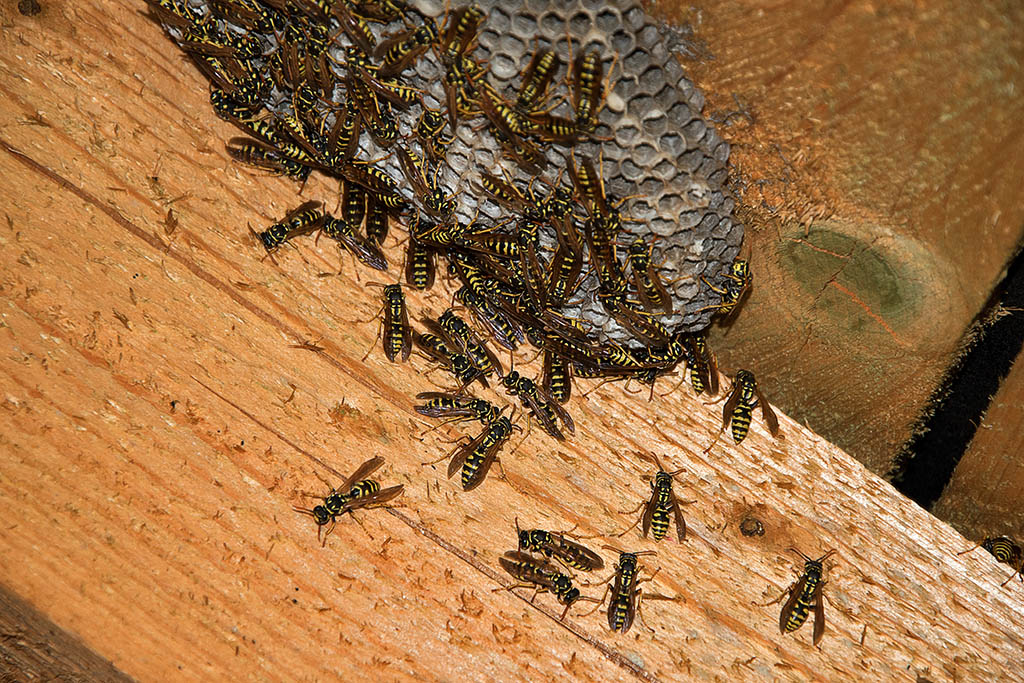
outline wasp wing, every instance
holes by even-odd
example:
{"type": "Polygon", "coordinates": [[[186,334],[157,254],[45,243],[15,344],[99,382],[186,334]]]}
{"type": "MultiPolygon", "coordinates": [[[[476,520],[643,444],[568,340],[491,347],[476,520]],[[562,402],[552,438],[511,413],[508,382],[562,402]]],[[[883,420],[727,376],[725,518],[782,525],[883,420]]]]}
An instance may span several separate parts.
{"type": "Polygon", "coordinates": [[[686,531],[686,524],[678,500],[673,492],[670,492],[669,498],[670,500],[670,505],[676,522],[678,542],[684,542],[686,531]]]}
{"type": "Polygon", "coordinates": [[[823,592],[824,581],[819,581],[816,586],[812,600],[814,604],[815,623],[814,623],[812,644],[817,645],[823,635],[825,628],[825,620],[822,590],[823,592]]]}
{"type": "Polygon", "coordinates": [[[357,469],[336,491],[340,493],[347,494],[355,483],[365,479],[371,474],[384,464],[385,460],[382,456],[376,456],[361,464],[357,469]]]}
{"type": "Polygon", "coordinates": [[[358,509],[382,505],[388,501],[396,497],[402,493],[404,489],[404,485],[398,485],[379,490],[375,494],[358,498],[345,504],[341,512],[349,512],[358,509]]]}
{"type": "Polygon", "coordinates": [[[723,430],[725,430],[730,424],[734,410],[738,404],[741,393],[740,388],[734,384],[731,390],[728,398],[723,408],[723,430]]]}
{"type": "Polygon", "coordinates": [[[769,431],[774,437],[779,433],[779,425],[777,417],[774,412],[769,403],[764,397],[759,387],[756,391],[762,414],[769,431]]]}
{"type": "Polygon", "coordinates": [[[457,448],[449,464],[446,477],[450,478],[461,469],[469,455],[478,448],[490,432],[489,428],[484,428],[479,435],[466,444],[457,448]]]}
{"type": "Polygon", "coordinates": [[[780,613],[779,623],[780,629],[780,633],[786,633],[791,614],[800,596],[803,594],[806,581],[806,575],[802,575],[800,579],[789,588],[789,596],[780,613]]]}

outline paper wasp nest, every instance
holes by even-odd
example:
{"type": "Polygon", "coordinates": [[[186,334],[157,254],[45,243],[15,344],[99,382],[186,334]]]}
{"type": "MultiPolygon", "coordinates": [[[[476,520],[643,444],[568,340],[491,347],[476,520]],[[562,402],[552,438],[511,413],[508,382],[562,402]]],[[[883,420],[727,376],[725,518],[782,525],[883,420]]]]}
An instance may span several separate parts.
{"type": "MultiPolygon", "coordinates": [[[[476,0],[486,13],[474,57],[489,64],[491,82],[513,100],[520,78],[537,46],[553,48],[563,63],[553,89],[554,99],[564,96],[567,100],[552,112],[569,116],[565,79],[570,52],[574,57],[582,50],[597,49],[604,58],[605,74],[611,69],[610,89],[596,135],[608,140],[576,145],[577,152],[597,160],[603,154],[603,173],[608,193],[618,197],[635,196],[622,206],[629,233],[656,237],[652,257],[675,300],[675,316],[661,318],[669,327],[693,332],[708,326],[720,297],[700,281],[701,276],[720,287],[719,277],[739,253],[744,228],[733,216],[734,201],[725,189],[729,146],[701,116],[705,98],[686,77],[671,46],[677,39],[646,15],[638,2],[587,0],[553,3],[545,1],[499,2],[476,0]]],[[[500,164],[513,178],[526,179],[511,162],[501,160],[491,138],[460,124],[459,141],[449,150],[448,163],[459,176],[448,179],[458,185],[461,213],[469,220],[476,211],[494,211],[489,202],[478,203],[474,180],[478,168],[495,172],[500,164]]],[[[598,284],[591,275],[576,294],[582,316],[603,330],[608,337],[623,343],[631,338],[593,298],[598,284]]],[[[436,107],[445,99],[436,62],[421,60],[417,70],[436,107]]],[[[547,149],[551,164],[543,177],[553,184],[566,166],[563,147],[552,145],[547,149]]],[[[441,3],[423,1],[418,5],[424,13],[438,18],[444,13],[441,3]]]]}

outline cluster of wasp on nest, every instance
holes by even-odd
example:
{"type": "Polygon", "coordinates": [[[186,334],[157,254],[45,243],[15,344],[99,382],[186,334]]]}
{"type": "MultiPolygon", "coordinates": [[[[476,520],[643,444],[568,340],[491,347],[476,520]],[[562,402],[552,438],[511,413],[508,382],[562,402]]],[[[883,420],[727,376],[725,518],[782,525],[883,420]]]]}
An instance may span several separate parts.
{"type": "MultiPolygon", "coordinates": [[[[517,426],[494,405],[466,392],[493,375],[553,439],[575,431],[567,410],[572,376],[634,380],[650,385],[684,361],[695,392],[718,393],[718,370],[703,334],[714,316],[731,316],[751,283],[747,262],[737,258],[743,229],[731,218],[732,204],[722,189],[728,148],[699,117],[703,99],[687,82],[660,34],[633,1],[545,10],[473,5],[454,9],[415,8],[399,0],[148,0],[152,15],[210,80],[210,100],[217,114],[247,134],[228,141],[233,158],[304,182],[313,171],[341,181],[340,216],[325,213],[320,202],[307,202],[256,235],[268,254],[305,235],[329,237],[371,269],[388,270],[382,244],[391,224],[408,230],[405,283],[420,290],[432,287],[439,257],[462,285],[454,295],[487,334],[481,335],[451,309],[414,332],[400,283],[383,285],[381,339],[389,361],[407,360],[414,345],[456,377],[456,391],[420,393],[417,412],[428,417],[480,421],[480,434],[456,450],[447,470],[450,478],[460,471],[463,490],[477,488],[517,426]],[[502,366],[487,340],[513,351],[527,341],[544,355],[543,374],[538,383],[502,366]],[[607,59],[595,44],[622,56],[607,59]]],[[[517,550],[506,553],[499,562],[518,582],[551,592],[567,607],[584,598],[553,562],[584,572],[605,566],[599,555],[561,533],[522,529],[517,550]]],[[[359,508],[384,505],[403,491],[368,479],[385,461],[380,456],[369,459],[313,509],[298,508],[329,533],[338,516],[359,508]]],[[[674,523],[681,542],[686,528],[668,473],[656,457],[640,454],[658,467],[640,520],[644,534],[661,541],[674,523]]],[[[758,405],[772,435],[779,425],[750,371],[738,371],[723,409],[723,429],[731,424],[734,441],[743,441],[758,405]]],[[[822,559],[806,558],[805,571],[791,589],[779,623],[783,633],[797,629],[816,609],[815,643],[821,636],[822,559]]],[[[640,553],[620,552],[607,616],[611,629],[626,632],[639,609],[640,553]]]]}

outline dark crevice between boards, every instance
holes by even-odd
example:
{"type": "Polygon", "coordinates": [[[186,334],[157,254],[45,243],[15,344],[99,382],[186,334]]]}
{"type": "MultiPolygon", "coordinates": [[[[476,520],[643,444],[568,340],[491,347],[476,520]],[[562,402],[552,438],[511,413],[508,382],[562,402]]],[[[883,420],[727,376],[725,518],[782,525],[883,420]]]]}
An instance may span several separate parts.
{"type": "Polygon", "coordinates": [[[931,509],[952,477],[954,470],[970,443],[993,397],[1024,345],[1024,252],[1018,251],[1003,280],[995,291],[979,318],[969,331],[962,353],[929,403],[926,416],[901,451],[889,476],[894,485],[905,495],[926,509],[931,509]]]}

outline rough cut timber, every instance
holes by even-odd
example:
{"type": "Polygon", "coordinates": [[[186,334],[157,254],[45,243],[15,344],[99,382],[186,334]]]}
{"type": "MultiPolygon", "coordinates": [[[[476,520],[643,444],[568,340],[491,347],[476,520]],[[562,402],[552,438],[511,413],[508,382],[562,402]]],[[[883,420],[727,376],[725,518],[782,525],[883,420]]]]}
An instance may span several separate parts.
{"type": "MultiPolygon", "coordinates": [[[[92,2],[49,6],[32,20],[2,9],[0,176],[5,179],[0,234],[0,456],[4,464],[0,481],[0,581],[129,676],[149,680],[362,676],[396,679],[591,680],[714,678],[732,680],[894,680],[919,675],[933,681],[1019,679],[1024,613],[1019,585],[998,589],[1005,571],[982,551],[957,557],[967,542],[844,453],[781,415],[784,439],[772,442],[757,421],[741,448],[722,438],[705,454],[717,430],[720,404],[707,406],[683,389],[651,402],[611,384],[568,404],[578,424],[578,436],[562,446],[535,429],[484,486],[468,495],[443,478],[443,465],[422,466],[448,449],[457,428],[430,432],[411,410],[413,393],[433,388],[423,361],[391,366],[376,352],[360,362],[375,333],[376,290],[362,286],[368,275],[321,241],[264,261],[244,228],[280,217],[300,199],[290,182],[250,174],[227,160],[222,142],[234,132],[210,113],[202,79],[130,5],[92,2]],[[604,616],[576,610],[561,624],[549,595],[508,594],[496,559],[514,543],[513,519],[523,524],[601,536],[590,541],[658,551],[643,566],[660,570],[650,589],[679,599],[644,606],[652,634],[638,625],[626,636],[609,634],[604,616]],[[343,521],[321,549],[310,520],[291,510],[367,457],[387,456],[380,481],[406,484],[401,509],[371,511],[343,521]],[[631,454],[640,448],[660,454],[679,475],[690,533],[684,544],[612,537],[635,519],[620,513],[649,495],[649,466],[631,454]],[[820,648],[811,647],[809,626],[785,638],[778,633],[778,604],[762,608],[790,584],[800,563],[789,547],[814,555],[836,547],[826,589],[829,624],[820,648]],[[737,533],[738,521],[751,510],[765,523],[766,536],[749,539],[737,533]],[[323,353],[292,347],[312,339],[323,353]]],[[[442,289],[409,300],[415,312],[441,312],[449,295],[442,289]]],[[[310,183],[303,197],[329,198],[332,187],[310,183]]]]}
{"type": "Polygon", "coordinates": [[[76,638],[56,626],[26,602],[5,587],[0,585],[0,680],[87,680],[127,682],[131,680],[85,646],[76,638]]]}
{"type": "Polygon", "coordinates": [[[1009,374],[1003,381],[966,452],[958,464],[950,482],[932,511],[969,537],[980,541],[983,537],[1005,535],[1024,541],[1024,510],[1021,491],[1024,487],[1024,374],[1024,363],[1019,355],[1009,374]]]}
{"type": "Polygon", "coordinates": [[[1024,235],[1024,164],[1024,74],[1019,67],[1024,51],[1024,7],[1018,3],[975,3],[964,0],[768,3],[757,0],[679,3],[657,2],[655,11],[693,29],[681,45],[685,66],[708,96],[710,113],[732,145],[731,163],[738,167],[738,183],[754,277],[754,290],[732,327],[710,339],[726,368],[752,368],[787,410],[879,473],[886,473],[956,354],[966,330],[985,304],[1024,235]]]}

